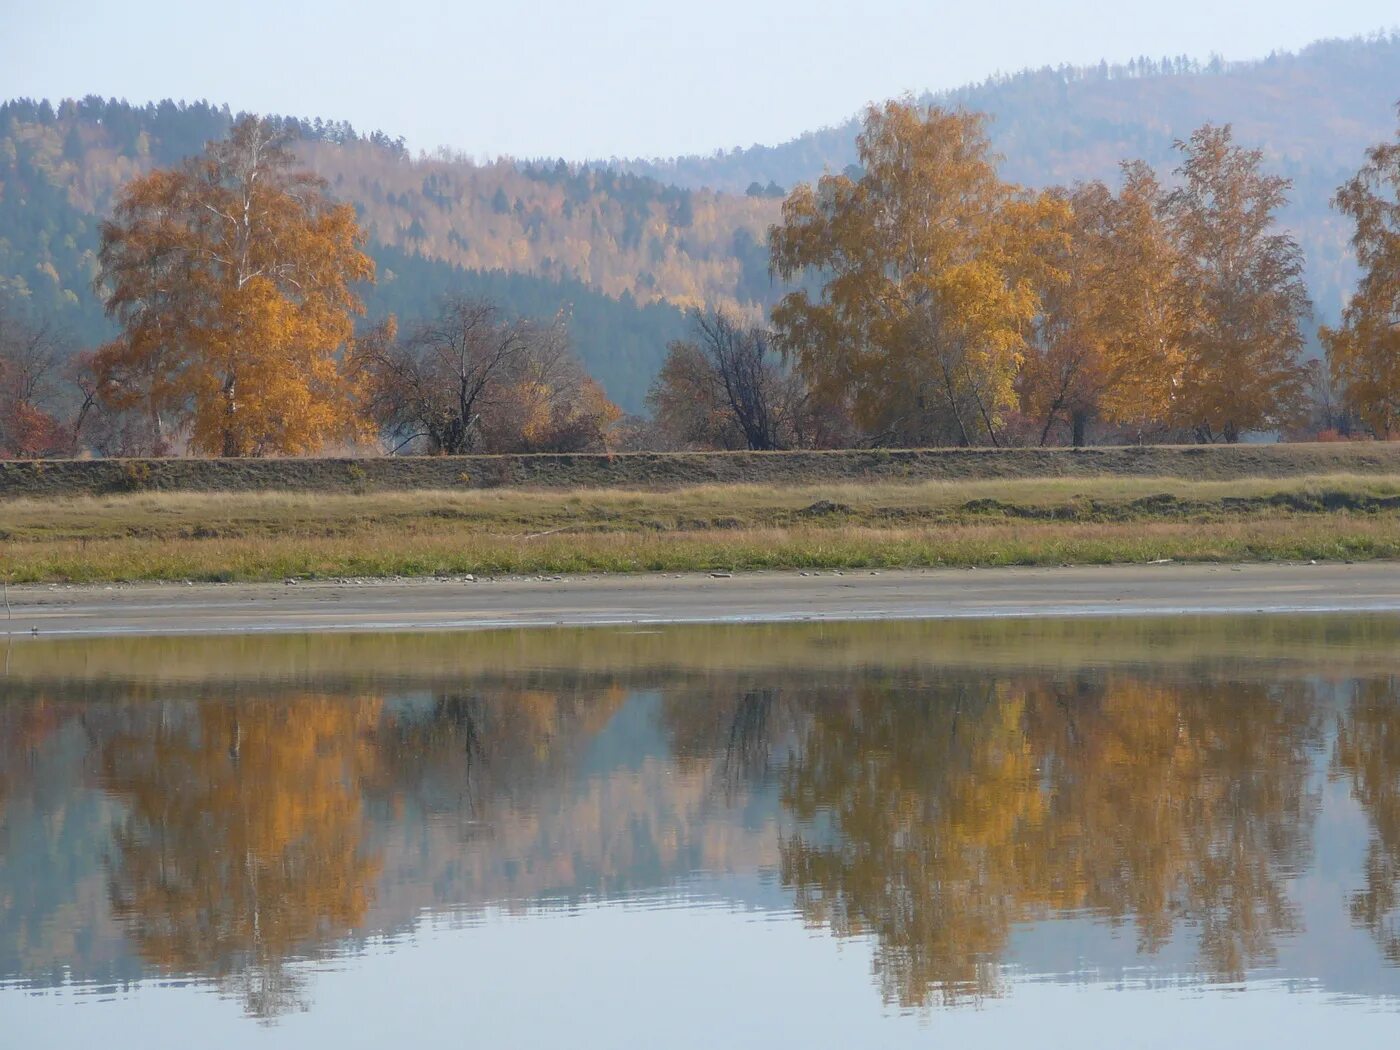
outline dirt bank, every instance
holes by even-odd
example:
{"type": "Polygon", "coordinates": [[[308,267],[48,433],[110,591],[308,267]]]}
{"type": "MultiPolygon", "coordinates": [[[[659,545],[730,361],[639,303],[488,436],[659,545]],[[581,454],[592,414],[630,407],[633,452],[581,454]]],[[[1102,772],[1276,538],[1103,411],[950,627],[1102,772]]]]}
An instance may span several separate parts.
{"type": "Polygon", "coordinates": [[[342,492],[517,487],[572,488],[671,488],[711,483],[800,484],[851,481],[977,480],[1007,478],[1134,476],[1177,477],[1192,480],[1292,477],[1329,474],[1400,475],[1400,442],[1215,446],[1158,446],[1081,449],[965,449],[764,453],[759,452],[592,455],[548,455],[331,459],[185,459],[0,462],[0,498],[65,496],[147,491],[299,491],[342,492]]]}

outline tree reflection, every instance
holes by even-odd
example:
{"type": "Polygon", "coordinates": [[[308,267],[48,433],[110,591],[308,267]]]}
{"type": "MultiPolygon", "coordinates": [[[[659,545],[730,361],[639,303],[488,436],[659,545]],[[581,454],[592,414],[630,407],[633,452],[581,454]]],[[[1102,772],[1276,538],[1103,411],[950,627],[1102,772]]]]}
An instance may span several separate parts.
{"type": "Polygon", "coordinates": [[[1333,759],[1333,772],[1350,778],[1353,797],[1363,806],[1373,828],[1364,868],[1364,887],[1353,895],[1350,905],[1353,922],[1371,931],[1389,961],[1400,963],[1400,679],[1385,678],[1362,681],[1339,723],[1333,759]]]}
{"type": "Polygon", "coordinates": [[[305,1006],[302,978],[287,964],[319,953],[361,930],[381,868],[381,852],[371,846],[376,803],[403,821],[406,801],[417,807],[410,820],[434,813],[449,814],[474,835],[514,802],[528,808],[534,795],[555,780],[626,697],[618,688],[549,690],[494,686],[443,692],[386,710],[382,699],[302,693],[110,707],[88,721],[105,789],[125,802],[127,814],[115,830],[108,865],[110,902],[143,959],[164,973],[213,977],[254,1015],[268,1019],[305,1006]]]}
{"type": "Polygon", "coordinates": [[[737,804],[746,793],[769,782],[775,773],[775,751],[783,740],[789,741],[801,713],[790,684],[770,676],[712,676],[669,689],[664,694],[660,715],[674,758],[687,768],[706,767],[728,803],[737,804]]]}
{"type": "MultiPolygon", "coordinates": [[[[1225,681],[1178,673],[878,670],[864,664],[828,671],[651,672],[635,693],[612,675],[550,672],[474,677],[381,699],[281,689],[201,700],[89,705],[82,718],[103,787],[124,803],[106,860],[108,899],[143,959],[160,972],[213,978],[263,1018],[305,1005],[294,962],[342,944],[349,934],[400,929],[434,906],[571,900],[657,889],[692,873],[769,871],[775,863],[808,922],[873,939],[879,983],[886,1000],[907,1007],[996,995],[1018,925],[1079,912],[1120,927],[1143,953],[1187,942],[1208,977],[1232,981],[1271,958],[1278,936],[1298,926],[1286,879],[1305,864],[1315,804],[1308,774],[1321,735],[1314,686],[1307,681],[1225,681]]],[[[1370,896],[1356,913],[1395,946],[1400,860],[1400,716],[1390,710],[1392,690],[1354,704],[1340,732],[1336,759],[1379,825],[1370,896]]]]}
{"type": "Polygon", "coordinates": [[[303,694],[263,700],[167,704],[146,708],[103,742],[100,763],[105,786],[128,803],[128,816],[115,831],[108,883],[114,914],[124,920],[141,955],[166,973],[212,975],[242,996],[250,1012],[267,1018],[300,1006],[299,980],[285,968],[289,960],[351,930],[365,913],[379,860],[362,848],[361,782],[375,761],[370,731],[378,718],[379,701],[303,694]]]}
{"type": "Polygon", "coordinates": [[[551,688],[525,688],[496,684],[434,693],[429,703],[417,708],[394,711],[382,724],[378,738],[380,774],[375,783],[375,794],[397,799],[411,798],[428,813],[452,813],[468,826],[487,817],[489,806],[527,801],[544,783],[558,783],[576,757],[623,704],[628,693],[615,686],[555,685],[551,688]]]}
{"type": "Polygon", "coordinates": [[[1283,880],[1304,861],[1316,799],[1307,789],[1308,752],[1318,741],[1316,717],[1306,687],[1152,681],[1118,675],[1059,680],[863,681],[840,699],[819,702],[782,787],[784,803],[801,823],[781,848],[782,875],[807,918],[843,934],[874,935],[878,978],[886,1000],[906,1007],[997,994],[1000,964],[1014,924],[1080,909],[1135,928],[1140,950],[1156,951],[1182,926],[1196,927],[1200,964],[1213,979],[1239,980],[1247,968],[1271,959],[1275,938],[1297,923],[1283,880]]]}

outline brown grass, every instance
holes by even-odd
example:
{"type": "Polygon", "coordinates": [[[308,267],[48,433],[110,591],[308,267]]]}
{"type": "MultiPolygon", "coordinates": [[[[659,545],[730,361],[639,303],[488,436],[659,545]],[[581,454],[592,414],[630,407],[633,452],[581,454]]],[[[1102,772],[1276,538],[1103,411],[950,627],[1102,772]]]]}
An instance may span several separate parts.
{"type": "Polygon", "coordinates": [[[772,487],[707,485],[665,492],[615,490],[531,491],[511,490],[362,494],[233,494],[157,493],[0,503],[1,570],[12,582],[165,579],[222,580],[472,573],[487,575],[550,573],[1141,562],[1165,558],[1196,561],[1400,557],[1400,478],[1338,475],[1279,481],[1190,482],[1163,478],[1074,478],[772,487]]]}

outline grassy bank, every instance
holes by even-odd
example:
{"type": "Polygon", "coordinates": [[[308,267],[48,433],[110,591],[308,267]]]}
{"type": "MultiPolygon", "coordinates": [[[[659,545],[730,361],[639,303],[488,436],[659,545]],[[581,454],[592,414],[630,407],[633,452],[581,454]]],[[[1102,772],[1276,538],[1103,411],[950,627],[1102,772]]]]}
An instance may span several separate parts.
{"type": "Polygon", "coordinates": [[[510,489],[353,494],[156,493],[0,502],[0,572],[11,582],[161,580],[259,580],[292,577],[372,577],[470,573],[484,575],[602,572],[870,568],[1115,563],[1165,559],[1197,561],[1400,558],[1400,476],[1341,475],[1196,483],[1173,478],[1084,478],[769,486],[708,485],[657,492],[600,489],[529,491],[510,489]]]}

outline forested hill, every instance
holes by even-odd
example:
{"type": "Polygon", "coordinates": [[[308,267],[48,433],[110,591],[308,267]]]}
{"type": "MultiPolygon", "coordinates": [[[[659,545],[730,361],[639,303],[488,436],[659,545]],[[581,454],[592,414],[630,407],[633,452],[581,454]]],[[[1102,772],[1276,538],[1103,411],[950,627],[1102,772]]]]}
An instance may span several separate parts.
{"type": "MultiPolygon", "coordinates": [[[[411,159],[400,143],[378,132],[363,136],[346,124],[286,120],[299,158],[326,178],[334,195],[355,205],[380,268],[380,284],[366,295],[371,318],[391,311],[407,322],[432,310],[435,297],[455,290],[491,294],[516,312],[542,317],[569,314],[574,343],[584,363],[621,405],[637,411],[668,342],[684,333],[683,306],[726,302],[759,316],[758,300],[769,290],[764,236],[776,202],[669,187],[638,176],[557,164],[474,163],[442,157],[411,159]]],[[[20,99],[0,105],[0,293],[42,317],[55,318],[76,344],[95,344],[111,334],[92,288],[100,225],[121,185],[150,168],[171,165],[225,134],[234,116],[226,107],[168,102],[140,107],[90,97],[57,105],[20,99]]]]}
{"type": "MultiPolygon", "coordinates": [[[[1284,219],[1298,232],[1308,257],[1308,277],[1321,315],[1334,317],[1353,278],[1346,243],[1349,231],[1328,205],[1335,188],[1360,165],[1365,147],[1393,136],[1400,93],[1400,34],[1318,43],[1298,52],[1245,62],[1139,59],[1127,64],[1025,71],[923,99],[992,114],[991,134],[1009,179],[1038,187],[1092,178],[1113,179],[1120,159],[1140,157],[1167,173],[1176,163],[1172,144],[1205,122],[1233,124],[1239,144],[1264,148],[1269,169],[1294,179],[1293,205],[1284,219]]],[[[612,161],[614,167],[677,185],[759,194],[772,182],[785,187],[845,168],[855,160],[856,117],[845,123],[811,132],[786,143],[662,161],[612,161]]]]}
{"type": "MultiPolygon", "coordinates": [[[[778,291],[768,276],[765,236],[785,188],[853,161],[855,122],[809,134],[784,145],[661,162],[586,165],[502,160],[482,165],[448,153],[411,158],[400,141],[382,133],[360,134],[344,123],[286,120],[303,161],[326,178],[334,194],[355,204],[384,278],[367,299],[372,315],[393,311],[406,321],[431,308],[432,294],[463,289],[490,292],[516,311],[535,315],[572,314],[572,337],[585,363],[623,407],[637,410],[670,340],[684,331],[683,306],[733,305],[756,319],[778,291]]],[[[1234,122],[1238,143],[1264,147],[1270,168],[1295,179],[1294,203],[1285,217],[1307,251],[1309,280],[1321,319],[1334,319],[1352,280],[1347,226],[1327,203],[1336,186],[1360,165],[1365,147],[1393,135],[1400,89],[1400,36],[1322,44],[1259,62],[1199,65],[1185,59],[1021,73],[939,96],[935,100],[990,112],[1007,176],[1035,187],[1090,177],[1112,178],[1119,159],[1141,157],[1168,171],[1175,162],[1171,143],[1204,122],[1234,122]]],[[[77,344],[93,344],[109,335],[92,283],[99,228],[120,185],[145,170],[174,163],[225,132],[234,117],[227,107],[169,102],[140,106],[91,97],[57,104],[20,100],[0,104],[0,293],[60,322],[77,344]]]]}

